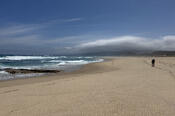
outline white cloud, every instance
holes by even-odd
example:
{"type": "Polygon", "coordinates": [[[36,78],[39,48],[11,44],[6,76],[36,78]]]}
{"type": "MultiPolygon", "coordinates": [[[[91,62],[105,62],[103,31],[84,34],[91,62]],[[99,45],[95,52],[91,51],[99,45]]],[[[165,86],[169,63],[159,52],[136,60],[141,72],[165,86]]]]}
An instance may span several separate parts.
{"type": "Polygon", "coordinates": [[[32,24],[25,25],[21,24],[17,24],[19,25],[13,25],[1,28],[0,29],[0,36],[13,36],[17,35],[24,34],[34,31],[42,27],[40,26],[42,25],[32,24]]]}
{"type": "Polygon", "coordinates": [[[94,41],[80,44],[74,48],[79,49],[80,52],[95,52],[112,51],[146,51],[163,50],[175,50],[175,36],[173,35],[168,35],[170,36],[165,36],[161,38],[156,39],[150,38],[141,37],[135,36],[123,36],[111,38],[101,39],[94,41]]]}
{"type": "Polygon", "coordinates": [[[6,46],[11,45],[22,45],[20,44],[25,45],[35,45],[40,44],[38,43],[42,40],[39,40],[40,36],[38,35],[23,35],[25,36],[16,37],[10,38],[12,37],[6,38],[1,38],[0,46],[1,45],[8,45],[6,46]]]}
{"type": "Polygon", "coordinates": [[[95,52],[116,51],[145,51],[166,50],[175,50],[175,35],[170,35],[164,36],[160,38],[149,38],[137,36],[122,36],[118,37],[108,38],[99,39],[99,36],[85,35],[68,36],[55,38],[49,38],[44,36],[45,34],[41,32],[42,29],[49,26],[50,25],[58,23],[62,23],[73,22],[82,20],[82,18],[74,18],[70,19],[60,20],[54,22],[50,21],[50,23],[34,24],[30,24],[26,25],[22,24],[18,24],[0,28],[0,49],[1,49],[7,46],[12,46],[13,48],[13,45],[18,46],[20,49],[20,45],[25,48],[25,45],[33,46],[38,47],[36,46],[40,46],[46,49],[51,48],[55,49],[55,52],[61,51],[63,53],[87,53],[85,52],[91,53],[95,52]]]}
{"type": "Polygon", "coordinates": [[[58,24],[62,24],[66,23],[75,22],[82,21],[84,18],[77,17],[75,18],[61,19],[56,19],[48,21],[49,22],[42,23],[42,25],[47,25],[48,26],[58,24]]]}
{"type": "Polygon", "coordinates": [[[10,25],[3,27],[0,28],[0,37],[3,36],[13,36],[22,34],[26,34],[37,30],[39,29],[43,29],[44,27],[48,27],[55,24],[67,23],[71,22],[75,22],[83,20],[83,18],[81,18],[77,17],[77,18],[64,19],[50,20],[51,21],[35,24],[16,24],[10,25]]]}
{"type": "Polygon", "coordinates": [[[64,22],[75,22],[83,20],[82,18],[72,18],[68,19],[65,19],[64,22]]]}

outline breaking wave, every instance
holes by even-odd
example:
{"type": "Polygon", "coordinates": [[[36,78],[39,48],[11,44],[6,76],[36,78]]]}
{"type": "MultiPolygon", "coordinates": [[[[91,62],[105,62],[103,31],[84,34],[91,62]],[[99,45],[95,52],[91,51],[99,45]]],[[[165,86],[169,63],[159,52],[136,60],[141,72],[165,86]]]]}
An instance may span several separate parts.
{"type": "MultiPolygon", "coordinates": [[[[0,56],[0,69],[10,68],[15,69],[52,69],[65,70],[86,64],[97,62],[101,62],[104,60],[102,59],[97,57],[83,56],[0,56]]],[[[0,80],[4,80],[6,77],[9,78],[9,74],[8,73],[4,71],[0,71],[0,80]]],[[[29,75],[16,75],[15,78],[22,77],[22,76],[29,77],[29,75]]]]}

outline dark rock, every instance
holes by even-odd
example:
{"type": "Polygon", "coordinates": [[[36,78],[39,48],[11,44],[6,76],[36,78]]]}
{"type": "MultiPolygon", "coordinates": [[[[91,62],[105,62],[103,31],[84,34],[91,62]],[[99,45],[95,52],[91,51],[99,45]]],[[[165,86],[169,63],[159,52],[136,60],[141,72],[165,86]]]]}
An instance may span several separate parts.
{"type": "Polygon", "coordinates": [[[5,68],[7,69],[2,69],[5,71],[11,74],[22,73],[22,74],[35,73],[57,73],[61,71],[57,70],[51,70],[37,69],[17,69],[5,68]]]}

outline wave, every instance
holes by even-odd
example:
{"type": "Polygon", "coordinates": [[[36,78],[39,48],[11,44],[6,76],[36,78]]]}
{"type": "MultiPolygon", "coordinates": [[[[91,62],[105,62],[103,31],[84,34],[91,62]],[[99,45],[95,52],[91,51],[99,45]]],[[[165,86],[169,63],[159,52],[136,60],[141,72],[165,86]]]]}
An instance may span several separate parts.
{"type": "Polygon", "coordinates": [[[42,69],[42,66],[0,66],[0,69],[12,68],[13,69],[42,69]]]}
{"type": "Polygon", "coordinates": [[[80,60],[67,61],[63,61],[58,64],[59,65],[80,65],[92,63],[99,62],[103,62],[105,60],[101,59],[99,59],[97,60],[92,61],[80,60]]]}
{"type": "Polygon", "coordinates": [[[97,57],[83,56],[3,56],[1,57],[0,58],[0,69],[10,68],[17,69],[42,69],[59,68],[61,65],[61,67],[65,65],[65,66],[70,65],[81,65],[91,63],[97,62],[101,62],[104,60],[97,57]]]}
{"type": "Polygon", "coordinates": [[[84,64],[96,62],[101,62],[104,60],[102,59],[98,59],[96,60],[88,60],[90,61],[86,60],[66,60],[68,61],[64,60],[55,60],[45,61],[45,60],[41,62],[57,63],[62,64],[84,64]]]}
{"type": "Polygon", "coordinates": [[[66,60],[68,61],[64,60],[56,60],[42,61],[42,64],[38,65],[34,65],[32,66],[28,65],[24,66],[14,66],[2,64],[0,64],[0,69],[10,68],[15,69],[52,69],[59,68],[59,66],[74,65],[82,65],[92,63],[98,62],[102,62],[104,60],[102,59],[98,59],[96,60],[88,60],[90,61],[84,60],[66,60]]]}
{"type": "MultiPolygon", "coordinates": [[[[1,58],[0,56],[0,60],[43,60],[41,59],[45,60],[44,59],[46,60],[49,59],[47,60],[51,59],[49,60],[58,59],[64,59],[69,58],[66,56],[2,56],[1,58]]],[[[81,58],[86,59],[93,59],[93,57],[85,56],[86,57],[80,56],[76,57],[72,56],[73,57],[69,57],[70,58],[83,59],[81,58]]]]}
{"type": "Polygon", "coordinates": [[[8,74],[8,72],[4,71],[0,71],[0,74],[8,74]]]}
{"type": "Polygon", "coordinates": [[[6,80],[18,78],[26,78],[35,77],[42,76],[45,74],[43,73],[38,73],[24,74],[18,74],[12,75],[7,72],[4,71],[0,71],[0,80],[6,80]]]}
{"type": "MultiPolygon", "coordinates": [[[[4,57],[0,57],[0,69],[10,68],[15,69],[49,69],[58,70],[62,70],[66,71],[73,70],[82,65],[92,63],[98,62],[102,62],[104,60],[97,57],[92,57],[74,56],[2,56],[4,57]]],[[[32,74],[27,75],[25,74],[18,74],[12,75],[6,72],[1,70],[0,73],[0,80],[6,80],[10,79],[28,77],[38,76],[40,75],[32,74]]]]}
{"type": "Polygon", "coordinates": [[[41,62],[45,62],[56,63],[63,62],[63,60],[51,60],[49,61],[43,61],[41,62]]]}
{"type": "Polygon", "coordinates": [[[87,64],[91,61],[79,60],[76,60],[72,61],[63,61],[58,64],[59,65],[80,65],[87,64]]]}
{"type": "Polygon", "coordinates": [[[65,56],[56,57],[46,56],[6,56],[4,57],[0,57],[0,60],[35,60],[48,59],[52,59],[61,58],[65,58],[65,56]]]}

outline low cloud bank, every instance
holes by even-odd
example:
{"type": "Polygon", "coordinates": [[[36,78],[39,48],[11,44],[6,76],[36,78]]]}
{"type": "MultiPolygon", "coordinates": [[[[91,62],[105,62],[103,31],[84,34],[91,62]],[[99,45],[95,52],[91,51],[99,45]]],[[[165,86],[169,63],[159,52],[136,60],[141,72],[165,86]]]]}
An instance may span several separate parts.
{"type": "Polygon", "coordinates": [[[169,36],[165,36],[161,38],[155,39],[151,38],[147,38],[134,36],[123,36],[114,38],[104,39],[94,41],[85,43],[83,43],[75,47],[79,52],[83,53],[87,53],[104,52],[112,52],[119,51],[117,52],[132,51],[138,51],[142,52],[147,51],[159,51],[157,50],[164,51],[175,51],[175,36],[173,35],[169,36]]]}

